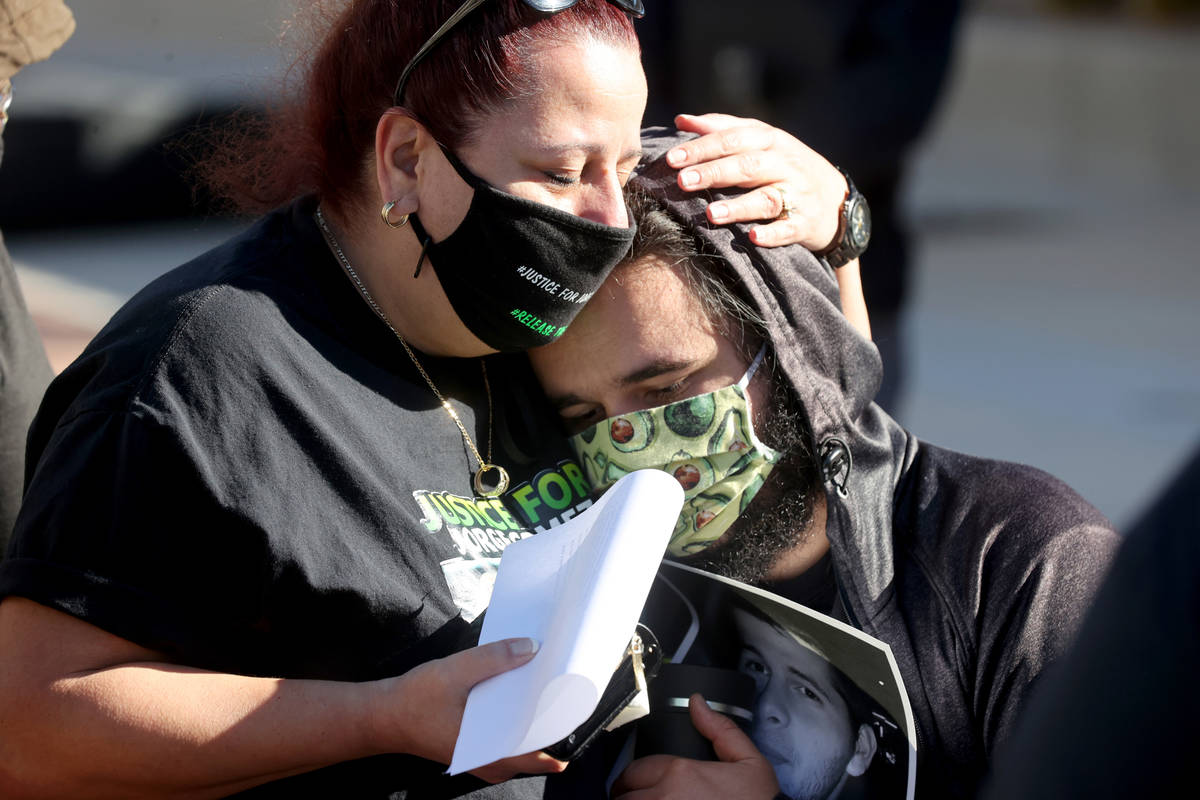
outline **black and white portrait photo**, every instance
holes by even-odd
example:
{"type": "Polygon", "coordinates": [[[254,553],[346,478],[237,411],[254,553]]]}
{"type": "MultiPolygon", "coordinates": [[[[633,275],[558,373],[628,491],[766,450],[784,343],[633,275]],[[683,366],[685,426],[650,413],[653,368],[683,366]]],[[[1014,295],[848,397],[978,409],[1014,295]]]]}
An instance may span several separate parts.
{"type": "Polygon", "coordinates": [[[660,637],[667,661],[726,674],[732,688],[734,673],[742,678],[737,701],[713,700],[714,683],[671,689],[681,700],[690,691],[700,691],[713,707],[734,719],[773,766],[782,793],[793,800],[846,800],[911,797],[915,774],[915,737],[908,702],[889,649],[883,644],[838,621],[743,584],[664,562],[643,617],[660,637]]]}

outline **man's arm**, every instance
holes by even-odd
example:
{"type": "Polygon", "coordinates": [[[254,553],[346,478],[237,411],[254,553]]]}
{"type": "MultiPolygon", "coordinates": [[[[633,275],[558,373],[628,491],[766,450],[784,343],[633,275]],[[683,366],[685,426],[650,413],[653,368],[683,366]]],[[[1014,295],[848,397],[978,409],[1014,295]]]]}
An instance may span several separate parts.
{"type": "Polygon", "coordinates": [[[1024,507],[990,547],[984,560],[975,623],[978,631],[976,663],[970,667],[977,732],[990,761],[997,744],[1006,740],[1018,715],[1043,672],[1065,653],[1109,568],[1120,538],[1099,513],[1059,481],[1044,476],[1040,480],[1023,485],[1024,507]]]}
{"type": "MultiPolygon", "coordinates": [[[[480,647],[423,665],[399,677],[366,683],[258,678],[208,672],[166,662],[162,656],[61,612],[12,596],[0,603],[0,762],[0,795],[7,797],[220,797],[275,779],[346,760],[384,753],[408,753],[443,763],[450,759],[467,694],[476,682],[526,662],[534,654],[528,640],[510,640],[480,647]]],[[[559,771],[564,765],[541,753],[496,763],[475,773],[487,781],[503,780],[519,772],[559,771]]]]}

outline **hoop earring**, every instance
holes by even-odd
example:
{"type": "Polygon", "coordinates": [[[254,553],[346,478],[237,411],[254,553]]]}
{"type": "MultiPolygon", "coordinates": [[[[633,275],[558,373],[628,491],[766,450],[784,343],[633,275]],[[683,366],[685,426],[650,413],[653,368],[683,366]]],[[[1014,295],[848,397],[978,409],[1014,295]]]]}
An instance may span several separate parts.
{"type": "Polygon", "coordinates": [[[389,227],[394,229],[403,227],[409,222],[409,214],[403,214],[398,223],[393,223],[390,218],[390,213],[398,201],[389,201],[382,206],[381,215],[383,222],[389,227]]]}

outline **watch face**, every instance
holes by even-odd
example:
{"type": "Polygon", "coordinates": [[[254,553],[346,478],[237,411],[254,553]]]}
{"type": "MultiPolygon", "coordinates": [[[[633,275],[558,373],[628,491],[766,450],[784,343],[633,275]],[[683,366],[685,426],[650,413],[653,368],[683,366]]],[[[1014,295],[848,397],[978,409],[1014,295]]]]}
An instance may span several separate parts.
{"type": "Polygon", "coordinates": [[[869,241],[871,232],[871,224],[869,211],[865,202],[860,201],[854,204],[849,214],[847,234],[855,249],[860,251],[866,247],[869,241]]]}

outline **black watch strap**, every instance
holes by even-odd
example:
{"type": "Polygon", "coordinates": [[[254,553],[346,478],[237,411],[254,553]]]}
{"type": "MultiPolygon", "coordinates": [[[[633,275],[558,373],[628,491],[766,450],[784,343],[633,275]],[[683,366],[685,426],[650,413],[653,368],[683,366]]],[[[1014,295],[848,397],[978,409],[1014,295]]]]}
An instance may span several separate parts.
{"type": "Polygon", "coordinates": [[[837,232],[832,243],[827,248],[815,254],[831,267],[836,269],[861,256],[869,244],[871,223],[869,207],[864,196],[860,193],[849,175],[844,169],[837,167],[847,182],[847,191],[839,211],[839,223],[837,232]]]}

